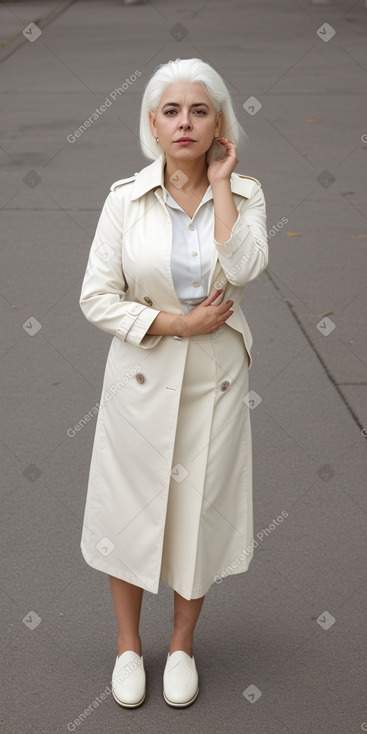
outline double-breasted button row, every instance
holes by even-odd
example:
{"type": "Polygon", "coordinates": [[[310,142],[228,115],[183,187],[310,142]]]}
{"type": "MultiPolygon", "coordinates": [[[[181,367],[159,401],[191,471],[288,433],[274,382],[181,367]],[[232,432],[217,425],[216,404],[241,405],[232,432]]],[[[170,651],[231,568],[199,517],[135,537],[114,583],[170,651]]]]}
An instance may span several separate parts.
{"type": "MultiPolygon", "coordinates": [[[[135,375],[135,379],[136,379],[138,383],[143,384],[145,381],[145,377],[143,373],[138,373],[135,375]]],[[[224,392],[225,391],[230,387],[230,382],[228,381],[223,381],[220,385],[220,390],[224,392]]],[[[175,337],[179,339],[181,338],[179,337],[175,337]]]]}
{"type": "MultiPolygon", "coordinates": [[[[143,384],[145,381],[145,377],[143,373],[136,373],[135,378],[139,384],[143,384]]],[[[224,392],[230,387],[230,382],[228,381],[223,381],[220,385],[220,390],[224,392]]]]}

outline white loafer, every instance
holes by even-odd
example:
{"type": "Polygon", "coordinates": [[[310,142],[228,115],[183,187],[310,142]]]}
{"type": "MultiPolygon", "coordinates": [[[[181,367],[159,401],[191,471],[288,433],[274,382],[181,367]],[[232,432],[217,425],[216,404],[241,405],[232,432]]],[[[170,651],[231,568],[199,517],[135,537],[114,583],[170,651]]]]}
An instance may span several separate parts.
{"type": "Polygon", "coordinates": [[[136,707],[142,704],[145,698],[146,692],[146,678],[143,661],[143,656],[139,656],[136,652],[129,650],[117,657],[112,675],[112,693],[114,698],[119,705],[130,708],[136,707]]]}
{"type": "Polygon", "coordinates": [[[166,664],[163,676],[163,695],[166,703],[174,707],[183,707],[188,706],[194,702],[197,697],[199,692],[198,677],[194,656],[191,657],[183,651],[176,651],[171,654],[168,652],[166,664]]]}

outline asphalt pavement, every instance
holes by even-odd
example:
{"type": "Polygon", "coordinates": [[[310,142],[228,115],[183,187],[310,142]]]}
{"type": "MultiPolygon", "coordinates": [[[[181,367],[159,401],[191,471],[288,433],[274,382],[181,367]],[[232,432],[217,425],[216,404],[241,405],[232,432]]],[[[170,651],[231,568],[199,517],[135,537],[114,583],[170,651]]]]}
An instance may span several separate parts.
{"type": "Polygon", "coordinates": [[[367,382],[366,302],[367,10],[364,2],[293,0],[167,1],[125,4],[120,0],[62,2],[0,2],[1,177],[0,182],[1,232],[0,303],[2,331],[0,354],[2,415],[0,451],[3,470],[1,514],[1,726],[6,734],[58,734],[64,732],[192,733],[356,734],[367,730],[366,684],[367,496],[366,490],[367,382]],[[161,582],[159,594],[144,593],[141,629],[148,690],[144,705],[130,712],[119,707],[111,697],[110,680],[116,653],[116,625],[107,576],[86,565],[79,547],[95,419],[74,430],[99,399],[110,336],[86,322],[77,301],[98,217],[112,181],[132,175],[150,162],[141,155],[138,137],[139,107],[143,86],[159,64],[177,58],[199,57],[213,65],[227,82],[250,144],[240,152],[236,171],[260,179],[266,197],[270,255],[268,268],[247,289],[241,304],[254,337],[249,387],[260,397],[252,411],[255,551],[249,572],[224,578],[209,589],[196,629],[193,648],[200,679],[200,695],[192,707],[176,711],[162,700],[162,678],[172,626],[173,591],[161,582]],[[80,127],[98,109],[92,124],[79,135],[80,127]],[[137,69],[142,75],[123,87],[137,69]]]}

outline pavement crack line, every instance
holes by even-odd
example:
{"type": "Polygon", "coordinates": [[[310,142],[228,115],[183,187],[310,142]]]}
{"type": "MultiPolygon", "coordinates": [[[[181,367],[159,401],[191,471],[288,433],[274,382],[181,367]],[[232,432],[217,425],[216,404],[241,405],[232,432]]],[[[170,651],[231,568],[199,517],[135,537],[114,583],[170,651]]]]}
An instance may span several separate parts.
{"type": "Polygon", "coordinates": [[[362,423],[340,388],[338,383],[331,372],[328,366],[322,357],[303,324],[294,307],[289,301],[274,277],[270,273],[267,267],[264,272],[275,289],[279,294],[281,296],[284,303],[288,308],[297,324],[321,365],[324,371],[326,376],[337,392],[341,400],[349,412],[361,432],[365,429],[362,423]]]}
{"type": "MultiPolygon", "coordinates": [[[[77,1],[75,0],[64,0],[59,6],[55,8],[50,12],[44,14],[44,15],[29,22],[25,27],[31,22],[41,29],[43,29],[55,20],[73,4],[77,1]]],[[[0,52],[0,63],[9,58],[12,54],[16,52],[18,48],[30,42],[25,37],[22,31],[15,36],[7,41],[4,47],[0,52]]]]}

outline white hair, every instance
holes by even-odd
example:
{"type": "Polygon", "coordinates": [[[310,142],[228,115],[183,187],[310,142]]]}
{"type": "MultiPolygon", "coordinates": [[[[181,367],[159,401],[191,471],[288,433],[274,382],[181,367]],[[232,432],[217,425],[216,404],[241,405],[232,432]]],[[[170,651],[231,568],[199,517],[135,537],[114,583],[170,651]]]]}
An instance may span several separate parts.
{"type": "MultiPolygon", "coordinates": [[[[152,160],[164,155],[162,148],[153,135],[150,128],[148,110],[156,112],[162,95],[167,85],[181,80],[193,83],[198,82],[202,84],[211,101],[216,112],[222,111],[222,122],[219,135],[235,143],[237,147],[242,144],[247,145],[248,137],[235,115],[230,93],[221,76],[210,65],[198,58],[179,59],[166,63],[160,64],[153,75],[147,83],[145,87],[142,99],[140,113],[140,125],[139,129],[141,150],[145,157],[152,160]]],[[[226,148],[214,139],[206,154],[206,159],[208,163],[212,160],[220,160],[226,155],[226,148]]]]}

